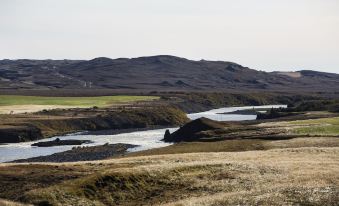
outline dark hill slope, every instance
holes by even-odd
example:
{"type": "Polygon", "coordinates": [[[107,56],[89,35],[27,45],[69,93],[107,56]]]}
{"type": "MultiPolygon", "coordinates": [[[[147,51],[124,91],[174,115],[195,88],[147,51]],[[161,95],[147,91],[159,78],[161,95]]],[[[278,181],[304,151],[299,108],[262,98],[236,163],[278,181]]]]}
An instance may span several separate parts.
{"type": "Polygon", "coordinates": [[[57,88],[66,88],[73,87],[71,88],[81,87],[84,83],[80,80],[76,79],[71,76],[69,76],[59,73],[59,68],[63,68],[81,61],[69,60],[30,60],[23,59],[19,60],[0,60],[0,89],[12,89],[17,88],[34,89],[57,88]]]}
{"type": "Polygon", "coordinates": [[[339,75],[312,71],[300,71],[297,77],[276,72],[268,73],[247,68],[235,63],[218,61],[194,61],[178,57],[161,55],[149,57],[111,59],[102,57],[87,61],[53,60],[4,60],[0,61],[0,89],[9,88],[87,88],[85,89],[96,88],[138,90],[202,90],[208,91],[233,90],[270,90],[293,91],[335,91],[339,90],[339,75]]]}

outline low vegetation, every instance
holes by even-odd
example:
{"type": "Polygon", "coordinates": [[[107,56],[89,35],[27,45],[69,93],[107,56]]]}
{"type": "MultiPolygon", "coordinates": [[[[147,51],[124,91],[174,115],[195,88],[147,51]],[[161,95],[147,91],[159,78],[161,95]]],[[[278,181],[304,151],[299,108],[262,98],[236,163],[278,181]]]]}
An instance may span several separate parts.
{"type": "Polygon", "coordinates": [[[53,97],[31,96],[9,95],[0,95],[0,113],[10,113],[11,111],[15,112],[16,108],[18,105],[21,110],[29,112],[32,106],[37,105],[40,107],[36,109],[38,110],[58,108],[73,108],[71,107],[87,108],[96,106],[97,107],[104,107],[111,106],[115,104],[122,104],[131,103],[139,101],[146,101],[155,100],[159,97],[151,96],[109,96],[87,97],[53,97]],[[26,111],[22,106],[27,107],[26,111]],[[53,106],[52,108],[48,106],[53,106]]]}
{"type": "Polygon", "coordinates": [[[257,119],[271,119],[302,114],[306,112],[313,111],[325,111],[329,112],[338,113],[339,111],[339,100],[309,100],[305,101],[304,100],[300,101],[297,101],[299,102],[289,104],[287,108],[273,108],[266,113],[258,113],[257,119]]]}
{"type": "Polygon", "coordinates": [[[310,101],[303,101],[290,105],[290,107],[285,110],[287,111],[292,111],[296,112],[305,111],[322,111],[339,112],[339,100],[314,100],[310,101]]]}
{"type": "Polygon", "coordinates": [[[170,93],[165,93],[159,94],[167,99],[170,97],[178,100],[173,103],[174,104],[184,111],[189,112],[187,113],[199,112],[222,107],[237,106],[256,106],[263,105],[282,104],[286,105],[296,102],[314,100],[321,99],[320,97],[307,95],[296,95],[286,94],[266,93],[267,94],[259,93],[216,93],[218,92],[210,93],[197,93],[174,92],[170,93]]]}
{"type": "Polygon", "coordinates": [[[292,130],[298,134],[305,135],[321,135],[326,136],[330,135],[339,136],[339,117],[334,117],[336,118],[323,118],[319,119],[305,120],[289,122],[291,123],[289,124],[298,125],[300,126],[296,128],[292,130]]]}

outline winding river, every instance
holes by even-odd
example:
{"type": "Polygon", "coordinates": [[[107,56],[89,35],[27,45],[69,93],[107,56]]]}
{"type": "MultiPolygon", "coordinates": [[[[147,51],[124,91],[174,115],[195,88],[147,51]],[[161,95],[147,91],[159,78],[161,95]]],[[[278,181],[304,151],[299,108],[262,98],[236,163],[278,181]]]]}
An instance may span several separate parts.
{"type": "MultiPolygon", "coordinates": [[[[76,133],[58,137],[62,140],[70,139],[85,140],[93,140],[92,144],[86,144],[86,146],[93,146],[102,145],[106,143],[112,144],[119,143],[134,144],[139,146],[128,150],[131,151],[138,151],[168,146],[171,143],[166,143],[160,140],[162,139],[166,129],[154,129],[156,130],[151,130],[131,132],[111,135],[88,134],[85,132],[76,133]]],[[[0,145],[0,162],[6,162],[15,160],[48,155],[69,150],[74,146],[39,147],[33,147],[30,145],[36,142],[25,142],[23,143],[17,143],[2,145],[0,145]]],[[[286,105],[268,105],[264,106],[257,106],[235,107],[230,107],[215,109],[209,111],[189,114],[187,116],[192,120],[202,117],[209,118],[218,121],[235,121],[252,120],[256,119],[256,115],[221,114],[235,111],[256,108],[271,108],[286,107],[286,105]]],[[[53,140],[57,137],[47,139],[38,141],[48,141],[53,140]]],[[[172,132],[178,128],[168,128],[172,132]]]]}

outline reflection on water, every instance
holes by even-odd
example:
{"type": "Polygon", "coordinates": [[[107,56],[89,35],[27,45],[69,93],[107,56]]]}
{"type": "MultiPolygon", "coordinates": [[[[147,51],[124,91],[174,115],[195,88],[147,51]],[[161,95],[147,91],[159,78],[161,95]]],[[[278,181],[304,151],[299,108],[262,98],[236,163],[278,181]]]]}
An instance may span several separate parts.
{"type": "MultiPolygon", "coordinates": [[[[139,146],[131,149],[128,151],[138,151],[162,147],[170,145],[170,143],[161,142],[166,129],[154,129],[156,130],[151,130],[132,132],[111,135],[107,134],[102,135],[98,135],[82,133],[78,133],[62,136],[41,140],[39,141],[49,141],[59,137],[62,140],[72,139],[83,140],[93,140],[92,144],[86,144],[86,146],[91,146],[102,145],[106,143],[112,144],[119,143],[134,144],[139,146]]],[[[0,162],[4,162],[33,157],[49,155],[55,153],[71,150],[73,146],[40,147],[35,147],[29,146],[37,141],[33,142],[15,143],[14,144],[0,145],[0,162]]],[[[202,117],[204,117],[219,121],[233,121],[252,120],[256,118],[256,115],[247,115],[225,114],[218,114],[221,113],[230,112],[238,110],[249,109],[254,108],[251,106],[246,107],[232,107],[216,109],[200,113],[188,114],[188,117],[193,120],[202,117]]],[[[253,107],[256,108],[287,107],[283,105],[270,105],[268,106],[253,107]]],[[[170,128],[171,133],[178,128],[170,128]]]]}

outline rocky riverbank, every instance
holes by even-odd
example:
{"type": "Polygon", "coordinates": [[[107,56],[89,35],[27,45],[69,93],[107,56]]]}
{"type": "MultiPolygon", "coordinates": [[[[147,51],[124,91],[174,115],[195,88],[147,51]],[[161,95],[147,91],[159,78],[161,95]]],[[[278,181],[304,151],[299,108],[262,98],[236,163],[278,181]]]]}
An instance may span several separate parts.
{"type": "Polygon", "coordinates": [[[129,148],[137,147],[137,145],[124,144],[118,143],[120,144],[108,144],[99,146],[87,147],[75,147],[71,150],[50,155],[31,158],[12,161],[16,163],[35,162],[71,162],[84,161],[101,160],[113,157],[120,156],[125,154],[129,148]]]}
{"type": "Polygon", "coordinates": [[[65,145],[79,145],[92,143],[92,141],[88,140],[61,140],[58,138],[54,139],[56,140],[42,142],[38,142],[31,145],[31,146],[44,147],[62,146],[65,145]]]}
{"type": "Polygon", "coordinates": [[[104,109],[78,109],[54,111],[36,114],[6,115],[1,115],[0,130],[0,143],[15,143],[27,141],[32,141],[64,134],[82,131],[113,130],[142,128],[167,127],[179,126],[184,124],[190,120],[186,117],[186,113],[179,109],[169,106],[151,106],[153,107],[133,108],[126,109],[122,108],[114,110],[104,109]]]}

